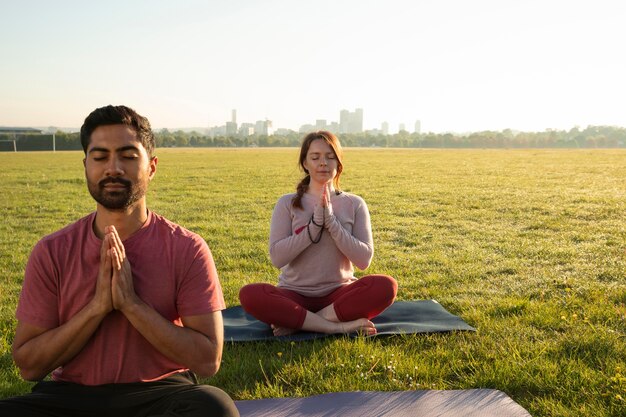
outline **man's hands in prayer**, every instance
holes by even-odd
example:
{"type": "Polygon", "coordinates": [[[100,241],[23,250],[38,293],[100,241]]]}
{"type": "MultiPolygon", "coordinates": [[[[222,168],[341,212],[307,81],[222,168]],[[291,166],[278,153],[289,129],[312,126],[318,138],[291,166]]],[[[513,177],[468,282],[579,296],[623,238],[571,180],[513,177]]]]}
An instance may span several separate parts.
{"type": "Polygon", "coordinates": [[[95,296],[105,313],[112,311],[113,309],[122,311],[140,301],[134,290],[133,280],[131,267],[125,253],[125,249],[117,231],[114,226],[106,226],[100,255],[101,259],[99,274],[95,296]]]}

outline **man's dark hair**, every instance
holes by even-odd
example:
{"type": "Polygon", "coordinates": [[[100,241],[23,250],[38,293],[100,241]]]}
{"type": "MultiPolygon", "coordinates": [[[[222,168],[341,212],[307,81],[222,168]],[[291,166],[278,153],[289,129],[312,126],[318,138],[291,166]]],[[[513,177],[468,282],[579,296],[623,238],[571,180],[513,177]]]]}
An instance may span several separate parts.
{"type": "Polygon", "coordinates": [[[146,150],[149,157],[153,156],[155,145],[155,139],[148,119],[140,115],[132,109],[123,105],[117,106],[109,105],[104,107],[98,108],[89,114],[82,125],[80,132],[81,143],[86,155],[90,141],[91,135],[98,126],[122,124],[131,127],[137,134],[138,139],[146,150]]]}

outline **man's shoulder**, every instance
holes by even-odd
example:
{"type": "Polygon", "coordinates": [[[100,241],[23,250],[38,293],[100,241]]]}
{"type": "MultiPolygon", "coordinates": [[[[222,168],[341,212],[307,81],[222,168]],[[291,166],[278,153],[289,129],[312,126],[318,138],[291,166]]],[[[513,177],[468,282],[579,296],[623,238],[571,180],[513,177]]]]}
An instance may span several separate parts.
{"type": "Polygon", "coordinates": [[[95,211],[82,218],[52,233],[47,235],[40,239],[40,243],[52,243],[57,242],[60,240],[64,240],[71,239],[77,236],[81,235],[86,231],[90,230],[95,215],[95,211]]]}
{"type": "Polygon", "coordinates": [[[200,241],[204,242],[204,240],[199,234],[188,229],[152,211],[153,221],[152,219],[153,225],[156,229],[169,235],[173,238],[185,240],[200,241]]]}

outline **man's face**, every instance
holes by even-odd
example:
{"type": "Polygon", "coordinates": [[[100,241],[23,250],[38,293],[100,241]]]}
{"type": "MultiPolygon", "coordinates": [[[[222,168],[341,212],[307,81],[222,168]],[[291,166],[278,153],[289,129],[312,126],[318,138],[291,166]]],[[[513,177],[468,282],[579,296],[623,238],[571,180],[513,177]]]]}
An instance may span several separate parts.
{"type": "Polygon", "coordinates": [[[110,210],[125,210],[144,198],[150,181],[155,174],[157,161],[156,157],[150,159],[145,149],[137,137],[137,133],[130,127],[121,124],[100,126],[93,131],[84,162],[88,190],[97,203],[110,210]]]}

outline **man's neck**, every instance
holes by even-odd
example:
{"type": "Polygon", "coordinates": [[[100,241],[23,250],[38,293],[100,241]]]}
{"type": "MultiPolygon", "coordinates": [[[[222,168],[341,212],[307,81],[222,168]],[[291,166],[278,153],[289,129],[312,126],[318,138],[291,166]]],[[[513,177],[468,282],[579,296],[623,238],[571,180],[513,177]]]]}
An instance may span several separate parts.
{"type": "Polygon", "coordinates": [[[114,225],[122,241],[124,240],[141,228],[148,218],[148,214],[145,201],[143,201],[123,210],[110,210],[98,204],[96,212],[96,217],[94,223],[94,231],[99,238],[103,238],[105,226],[114,225]]]}

